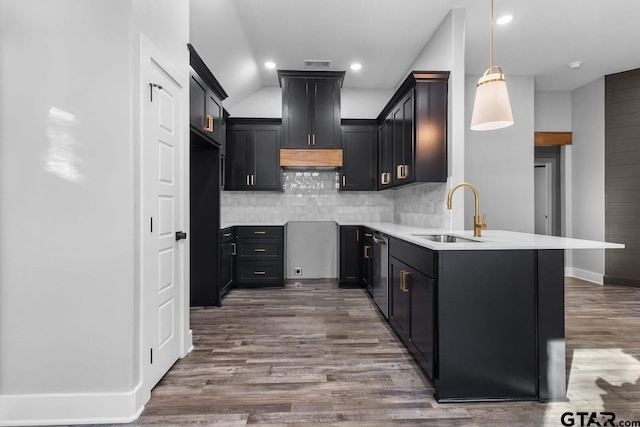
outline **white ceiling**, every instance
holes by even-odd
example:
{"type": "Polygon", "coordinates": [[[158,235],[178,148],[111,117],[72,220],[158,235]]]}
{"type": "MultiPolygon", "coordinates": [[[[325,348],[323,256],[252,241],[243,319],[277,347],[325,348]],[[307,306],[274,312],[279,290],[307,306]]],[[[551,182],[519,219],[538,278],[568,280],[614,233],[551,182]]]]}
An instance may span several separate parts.
{"type": "MultiPolygon", "coordinates": [[[[347,70],[344,87],[390,89],[396,85],[451,8],[457,7],[466,8],[466,73],[480,76],[488,66],[489,0],[191,0],[191,41],[207,63],[214,62],[212,69],[231,97],[242,91],[237,61],[224,61],[225,55],[238,57],[243,48],[250,61],[255,74],[253,86],[278,86],[276,72],[265,68],[263,64],[268,60],[276,61],[278,69],[304,69],[303,60],[332,60],[332,70],[347,70]],[[359,72],[348,71],[348,65],[355,61],[362,63],[363,67],[359,72]],[[222,36],[225,52],[220,50],[222,36]],[[231,29],[236,36],[228,37],[231,29]]],[[[495,26],[495,63],[503,68],[506,75],[535,75],[537,90],[572,90],[606,74],[640,67],[640,0],[495,0],[495,17],[507,12],[514,15],[514,20],[506,26],[495,26]],[[567,65],[573,61],[584,61],[580,69],[570,70],[567,65]]]]}

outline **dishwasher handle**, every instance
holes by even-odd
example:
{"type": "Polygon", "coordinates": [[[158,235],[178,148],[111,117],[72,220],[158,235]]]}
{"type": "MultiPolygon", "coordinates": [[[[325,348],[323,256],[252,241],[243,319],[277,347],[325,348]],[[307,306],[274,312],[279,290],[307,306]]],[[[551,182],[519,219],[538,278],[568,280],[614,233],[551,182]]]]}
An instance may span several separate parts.
{"type": "Polygon", "coordinates": [[[385,245],[387,244],[387,240],[379,237],[375,235],[374,234],[373,239],[376,244],[380,244],[385,245]]]}

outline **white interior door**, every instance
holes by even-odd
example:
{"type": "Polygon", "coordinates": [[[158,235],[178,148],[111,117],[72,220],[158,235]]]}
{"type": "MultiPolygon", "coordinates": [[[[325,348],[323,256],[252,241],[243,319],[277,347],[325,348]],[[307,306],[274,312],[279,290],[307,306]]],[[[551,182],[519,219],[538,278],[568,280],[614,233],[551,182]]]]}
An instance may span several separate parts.
{"type": "Polygon", "coordinates": [[[534,173],[535,193],[534,200],[535,206],[534,210],[535,226],[535,234],[551,235],[551,199],[552,191],[551,187],[552,183],[551,176],[551,165],[547,163],[543,164],[536,164],[534,168],[534,173]]]}
{"type": "Polygon", "coordinates": [[[142,208],[143,228],[142,251],[143,255],[143,272],[144,351],[148,352],[145,368],[145,384],[152,388],[180,356],[180,322],[182,302],[184,242],[176,240],[176,231],[182,231],[183,217],[183,169],[184,143],[180,129],[184,125],[181,120],[183,88],[152,58],[144,75],[149,81],[143,81],[143,136],[141,151],[143,204],[142,208]]]}

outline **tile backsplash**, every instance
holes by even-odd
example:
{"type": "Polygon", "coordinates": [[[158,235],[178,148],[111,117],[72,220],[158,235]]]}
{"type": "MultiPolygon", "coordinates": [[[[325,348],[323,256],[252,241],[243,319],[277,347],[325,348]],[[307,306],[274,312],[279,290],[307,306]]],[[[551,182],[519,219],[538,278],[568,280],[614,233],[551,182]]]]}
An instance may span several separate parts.
{"type": "Polygon", "coordinates": [[[235,224],[266,223],[277,223],[291,221],[392,222],[412,226],[442,228],[448,224],[448,214],[446,210],[446,183],[418,184],[405,188],[377,192],[367,191],[339,191],[339,174],[334,171],[284,171],[283,176],[283,192],[235,191],[222,191],[221,196],[221,222],[235,224]]]}

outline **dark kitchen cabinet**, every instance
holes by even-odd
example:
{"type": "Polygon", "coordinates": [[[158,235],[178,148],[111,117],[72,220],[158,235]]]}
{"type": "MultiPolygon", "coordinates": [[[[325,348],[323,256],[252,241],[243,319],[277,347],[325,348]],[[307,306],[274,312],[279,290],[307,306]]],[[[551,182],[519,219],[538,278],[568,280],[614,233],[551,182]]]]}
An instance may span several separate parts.
{"type": "Polygon", "coordinates": [[[210,141],[221,146],[221,153],[224,157],[224,147],[226,135],[225,130],[225,112],[221,102],[228,96],[206,65],[199,56],[193,47],[189,44],[190,54],[190,122],[191,130],[196,132],[210,141]]]}
{"type": "Polygon", "coordinates": [[[364,227],[361,231],[363,236],[362,239],[362,278],[362,282],[368,292],[372,295],[373,289],[373,270],[374,250],[373,231],[364,227]]]}
{"type": "Polygon", "coordinates": [[[447,146],[448,72],[414,71],[408,76],[377,118],[380,127],[378,189],[400,186],[414,182],[447,182],[447,146]],[[388,182],[389,172],[391,175],[390,185],[388,182]]]}
{"type": "Polygon", "coordinates": [[[389,260],[390,294],[391,299],[389,321],[393,328],[416,359],[429,378],[434,379],[435,362],[436,306],[436,253],[397,239],[390,239],[390,256],[389,260]]]}
{"type": "Polygon", "coordinates": [[[393,156],[393,166],[394,172],[392,181],[394,186],[402,185],[403,184],[413,182],[414,170],[414,104],[413,88],[408,92],[392,112],[393,156]]]}
{"type": "Polygon", "coordinates": [[[378,129],[378,163],[377,188],[381,190],[392,187],[393,183],[392,178],[394,173],[393,160],[393,133],[392,116],[390,113],[382,122],[378,129]]]}
{"type": "Polygon", "coordinates": [[[340,284],[354,285],[355,284],[360,285],[362,282],[362,269],[361,234],[361,230],[359,226],[340,226],[339,237],[340,242],[339,267],[340,271],[339,280],[340,284]]]}
{"type": "Polygon", "coordinates": [[[342,120],[342,138],[343,166],[340,173],[340,191],[348,190],[369,191],[376,190],[377,160],[377,147],[376,126],[375,121],[369,122],[365,120],[342,120]]]}
{"type": "Polygon", "coordinates": [[[265,286],[284,286],[284,226],[245,226],[243,227],[235,227],[237,240],[235,285],[242,286],[258,287],[265,286]]]}
{"type": "Polygon", "coordinates": [[[344,72],[329,72],[278,71],[278,75],[283,92],[283,137],[282,148],[340,148],[341,144],[340,133],[340,90],[344,76],[344,72]]]}
{"type": "Polygon", "coordinates": [[[234,261],[236,253],[236,247],[234,231],[232,227],[220,231],[221,250],[220,255],[220,284],[219,286],[221,297],[226,294],[233,285],[234,279],[234,261]]]}
{"type": "Polygon", "coordinates": [[[225,190],[271,190],[282,191],[281,181],[282,173],[280,166],[280,137],[281,127],[278,123],[250,121],[245,120],[241,121],[230,119],[227,128],[227,152],[225,160],[225,190]]]}

